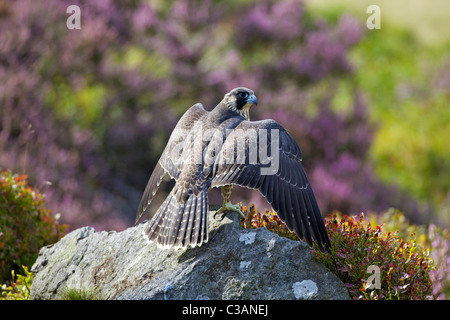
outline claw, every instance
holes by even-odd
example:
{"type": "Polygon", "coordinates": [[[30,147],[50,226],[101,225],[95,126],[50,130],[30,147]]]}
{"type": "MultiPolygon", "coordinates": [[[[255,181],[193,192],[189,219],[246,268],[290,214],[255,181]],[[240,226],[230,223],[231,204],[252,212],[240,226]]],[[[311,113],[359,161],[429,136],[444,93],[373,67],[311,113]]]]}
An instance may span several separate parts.
{"type": "Polygon", "coordinates": [[[245,218],[245,216],[242,212],[241,207],[238,205],[234,205],[230,203],[232,202],[227,202],[214,214],[214,218],[215,218],[217,214],[227,211],[231,211],[238,212],[241,216],[241,217],[245,218]]]}

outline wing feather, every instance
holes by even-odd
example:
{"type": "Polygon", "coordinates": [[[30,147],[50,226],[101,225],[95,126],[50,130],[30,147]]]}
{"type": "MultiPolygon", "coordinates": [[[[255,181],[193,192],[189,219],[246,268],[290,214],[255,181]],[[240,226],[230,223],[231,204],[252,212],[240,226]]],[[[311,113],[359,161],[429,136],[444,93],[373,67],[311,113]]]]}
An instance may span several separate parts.
{"type": "Polygon", "coordinates": [[[148,210],[149,206],[153,199],[166,172],[161,165],[159,161],[158,161],[154,170],[148,182],[140,202],[135,221],[135,225],[144,213],[148,210]]]}
{"type": "MultiPolygon", "coordinates": [[[[303,219],[307,221],[307,223],[310,227],[305,230],[307,230],[307,234],[306,236],[307,242],[311,244],[312,243],[311,234],[313,232],[315,236],[318,241],[320,240],[319,231],[318,233],[317,227],[315,223],[315,218],[309,214],[308,216],[303,219]]],[[[303,191],[301,193],[303,197],[303,201],[305,205],[307,212],[315,212],[312,208],[308,193],[303,191]]]]}
{"type": "Polygon", "coordinates": [[[293,208],[294,225],[294,229],[296,233],[300,238],[304,238],[301,217],[302,214],[300,210],[300,205],[299,203],[300,201],[297,189],[295,188],[291,188],[291,193],[293,208]]]}
{"type": "Polygon", "coordinates": [[[238,138],[238,134],[254,131],[267,130],[267,146],[258,146],[261,141],[259,135],[255,138],[249,135],[248,142],[249,146],[245,146],[245,163],[224,164],[221,156],[217,156],[213,171],[212,187],[234,184],[259,190],[272,206],[282,220],[287,224],[288,228],[295,231],[299,237],[305,239],[311,246],[313,237],[323,251],[323,244],[326,250],[330,251],[330,243],[319,208],[301,162],[302,154],[298,145],[289,133],[279,124],[271,119],[261,121],[243,121],[235,128],[243,130],[234,130],[226,137],[222,151],[226,153],[235,152],[233,140],[238,138]],[[278,157],[278,169],[272,174],[262,174],[262,169],[272,164],[261,161],[254,163],[250,162],[251,145],[257,145],[260,149],[258,155],[260,160],[265,151],[268,158],[274,161],[274,157],[278,157]],[[271,137],[278,130],[278,142],[271,137]],[[277,143],[279,148],[274,147],[271,143],[277,143]]]}
{"type": "Polygon", "coordinates": [[[191,148],[192,139],[187,139],[185,138],[191,131],[196,121],[209,112],[204,109],[203,104],[197,103],[187,110],[178,122],[170,137],[165,149],[155,167],[144,191],[136,216],[135,223],[146,213],[154,197],[165,174],[167,173],[173,178],[178,178],[183,169],[184,163],[179,158],[185,148],[191,148]]]}
{"type": "Polygon", "coordinates": [[[285,211],[285,215],[284,213],[286,224],[291,231],[295,229],[294,228],[292,218],[292,208],[293,206],[291,200],[292,202],[290,191],[291,188],[289,184],[285,183],[280,184],[281,187],[282,185],[283,191],[283,199],[280,199],[281,201],[282,208],[284,204],[285,211]]]}

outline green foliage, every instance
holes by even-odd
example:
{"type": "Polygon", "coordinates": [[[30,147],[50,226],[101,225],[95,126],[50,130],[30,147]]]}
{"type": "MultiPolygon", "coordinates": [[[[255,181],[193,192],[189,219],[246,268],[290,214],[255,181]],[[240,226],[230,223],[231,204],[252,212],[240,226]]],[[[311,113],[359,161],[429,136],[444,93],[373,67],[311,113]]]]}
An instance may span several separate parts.
{"type": "Polygon", "coordinates": [[[12,279],[11,283],[8,287],[6,284],[0,287],[0,300],[30,300],[30,288],[32,283],[33,277],[33,273],[29,272],[27,266],[22,266],[24,275],[19,274],[18,273],[16,277],[14,270],[11,271],[12,279]]]}
{"type": "Polygon", "coordinates": [[[100,84],[90,84],[76,90],[75,90],[60,77],[54,77],[53,84],[55,90],[49,91],[46,97],[46,103],[54,109],[55,114],[59,120],[73,123],[82,128],[88,128],[95,127],[95,132],[100,138],[103,133],[96,127],[101,125],[102,118],[104,115],[104,102],[106,95],[106,88],[100,84]]]}
{"type": "Polygon", "coordinates": [[[450,208],[448,193],[450,189],[450,151],[446,139],[450,134],[448,100],[450,96],[447,79],[450,73],[448,53],[448,44],[431,49],[425,47],[413,36],[413,32],[391,27],[383,28],[374,32],[368,32],[353,50],[352,55],[356,65],[355,80],[366,94],[370,102],[372,118],[377,121],[378,127],[371,150],[371,156],[374,162],[376,172],[384,182],[397,185],[422,201],[431,203],[441,220],[448,224],[450,208]]]}
{"type": "Polygon", "coordinates": [[[383,227],[379,225],[372,227],[370,223],[365,223],[363,213],[358,218],[345,215],[340,217],[335,213],[324,220],[327,228],[332,246],[330,254],[321,252],[315,247],[314,254],[320,262],[333,272],[343,281],[353,299],[425,299],[430,297],[432,285],[430,279],[429,273],[432,269],[432,262],[429,258],[429,252],[418,245],[414,234],[410,234],[410,241],[405,241],[393,232],[383,233],[383,227]],[[373,274],[367,272],[370,265],[378,266],[380,270],[380,289],[366,289],[367,279],[373,274]]]}
{"type": "MultiPolygon", "coordinates": [[[[409,1],[408,10],[398,10],[394,1],[383,1],[379,3],[382,10],[382,28],[378,30],[367,30],[362,38],[351,51],[351,60],[354,64],[354,75],[349,79],[340,79],[337,94],[334,98],[337,106],[349,106],[347,86],[356,86],[362,90],[370,108],[371,118],[378,125],[370,152],[377,175],[387,184],[396,185],[420,201],[431,205],[435,215],[443,223],[450,227],[450,201],[448,196],[450,188],[450,149],[446,140],[450,133],[449,85],[450,63],[449,57],[450,33],[442,12],[448,12],[448,2],[442,1],[424,15],[420,1],[409,1]]],[[[330,21],[335,21],[337,16],[343,12],[355,15],[364,24],[367,18],[366,9],[371,1],[351,1],[341,0],[333,2],[316,0],[308,2],[310,12],[315,15],[319,15],[330,21]]],[[[411,217],[415,216],[408,207],[400,202],[394,205],[402,208],[411,217]]]]}
{"type": "Polygon", "coordinates": [[[62,292],[60,298],[63,300],[100,300],[102,299],[101,295],[97,294],[94,290],[89,290],[79,289],[71,288],[73,289],[68,289],[62,290],[62,292]]]}
{"type": "Polygon", "coordinates": [[[418,225],[409,223],[404,213],[396,208],[391,208],[380,214],[368,214],[367,219],[371,224],[372,226],[381,225],[383,226],[383,232],[386,233],[391,232],[396,233],[398,237],[404,240],[409,241],[412,234],[415,236],[417,244],[424,248],[432,249],[430,245],[432,240],[428,234],[428,230],[425,225],[418,225]]]}
{"type": "Polygon", "coordinates": [[[45,206],[44,195],[40,193],[37,189],[33,189],[28,185],[27,176],[14,174],[9,171],[0,171],[0,282],[7,281],[12,269],[16,274],[21,266],[31,266],[37,257],[39,249],[44,246],[58,241],[62,236],[68,226],[58,224],[57,218],[45,206]]]}
{"type": "Polygon", "coordinates": [[[380,129],[374,143],[372,152],[377,165],[377,171],[384,180],[391,183],[395,182],[422,200],[430,201],[435,207],[436,211],[440,212],[440,217],[447,223],[449,210],[448,195],[450,188],[450,153],[446,139],[450,134],[450,128],[448,124],[450,120],[450,115],[448,107],[448,97],[430,96],[426,97],[406,102],[396,107],[396,113],[389,112],[385,114],[384,125],[380,129]]]}

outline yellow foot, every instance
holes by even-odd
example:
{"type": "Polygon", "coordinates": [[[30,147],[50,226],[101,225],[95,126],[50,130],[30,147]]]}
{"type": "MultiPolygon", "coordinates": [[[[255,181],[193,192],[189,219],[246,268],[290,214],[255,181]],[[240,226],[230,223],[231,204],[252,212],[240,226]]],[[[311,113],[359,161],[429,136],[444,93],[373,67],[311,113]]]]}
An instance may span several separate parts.
{"type": "Polygon", "coordinates": [[[226,211],[231,211],[238,212],[241,216],[241,217],[245,218],[245,216],[242,212],[241,207],[238,205],[234,205],[230,203],[232,202],[226,202],[214,215],[214,217],[218,214],[222,213],[226,211]]]}

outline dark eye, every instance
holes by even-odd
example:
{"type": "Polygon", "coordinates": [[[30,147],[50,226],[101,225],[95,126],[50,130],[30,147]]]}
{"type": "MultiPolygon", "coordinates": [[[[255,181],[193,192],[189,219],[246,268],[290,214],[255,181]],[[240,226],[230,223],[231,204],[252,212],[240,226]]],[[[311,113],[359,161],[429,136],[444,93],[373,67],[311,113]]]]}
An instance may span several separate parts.
{"type": "Polygon", "coordinates": [[[247,98],[248,97],[248,93],[246,92],[240,92],[238,93],[239,97],[243,98],[247,98]]]}

